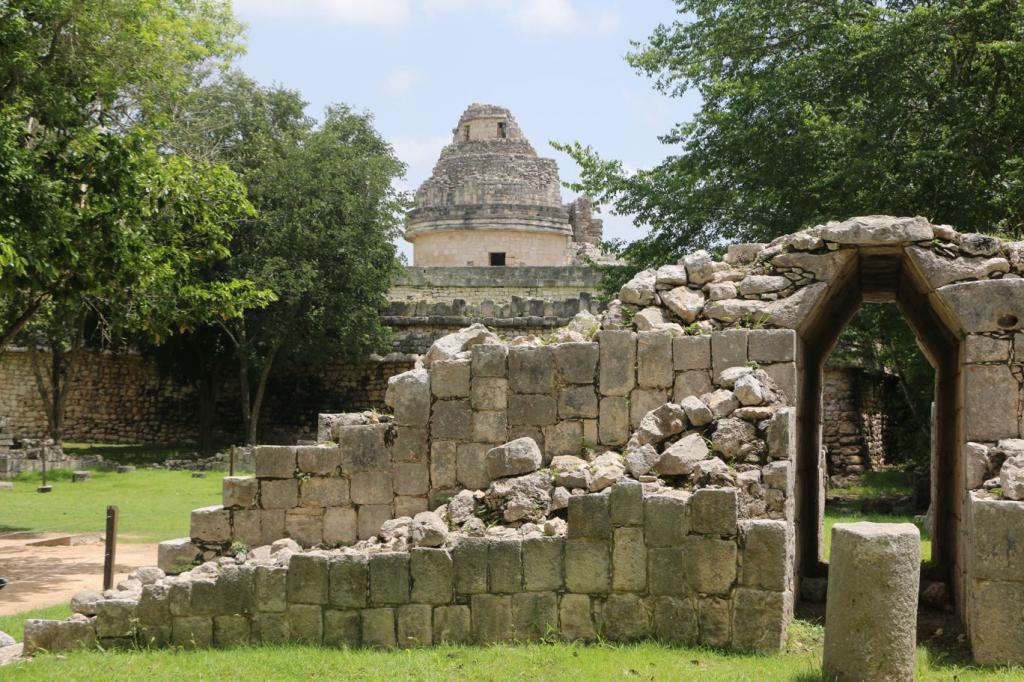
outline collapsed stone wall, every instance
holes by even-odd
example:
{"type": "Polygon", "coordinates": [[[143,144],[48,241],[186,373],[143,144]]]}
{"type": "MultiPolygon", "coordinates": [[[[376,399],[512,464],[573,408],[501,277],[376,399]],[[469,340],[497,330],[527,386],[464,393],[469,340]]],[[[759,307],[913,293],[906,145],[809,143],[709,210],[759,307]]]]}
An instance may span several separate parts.
{"type": "Polygon", "coordinates": [[[825,367],[823,379],[822,444],[826,450],[829,477],[831,485],[842,485],[843,481],[856,476],[867,470],[884,466],[892,459],[888,450],[891,444],[887,413],[889,384],[886,377],[868,374],[856,367],[825,367]]]}

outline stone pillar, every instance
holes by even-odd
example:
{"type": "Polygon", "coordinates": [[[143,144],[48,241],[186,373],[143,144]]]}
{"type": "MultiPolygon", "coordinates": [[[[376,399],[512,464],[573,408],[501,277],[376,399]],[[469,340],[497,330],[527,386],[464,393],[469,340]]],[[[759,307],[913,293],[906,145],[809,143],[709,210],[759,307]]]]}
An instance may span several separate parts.
{"type": "Polygon", "coordinates": [[[823,671],[827,679],[840,681],[853,680],[860,682],[913,680],[916,637],[916,624],[920,569],[920,533],[913,524],[861,523],[837,524],[833,527],[828,589],[823,671]]]}

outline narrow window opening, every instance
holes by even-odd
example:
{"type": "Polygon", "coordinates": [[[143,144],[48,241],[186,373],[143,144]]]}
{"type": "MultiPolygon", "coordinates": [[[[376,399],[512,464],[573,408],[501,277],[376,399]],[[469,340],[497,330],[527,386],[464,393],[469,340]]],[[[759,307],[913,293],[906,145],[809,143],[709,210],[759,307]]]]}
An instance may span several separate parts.
{"type": "Polygon", "coordinates": [[[492,252],[489,254],[490,258],[490,266],[506,266],[506,256],[505,252],[492,252]]]}
{"type": "Polygon", "coordinates": [[[463,137],[464,141],[469,141],[470,139],[470,127],[468,124],[464,126],[463,131],[463,137]]]}
{"type": "Polygon", "coordinates": [[[506,138],[507,136],[506,122],[498,122],[497,127],[498,125],[498,138],[506,138]]]}

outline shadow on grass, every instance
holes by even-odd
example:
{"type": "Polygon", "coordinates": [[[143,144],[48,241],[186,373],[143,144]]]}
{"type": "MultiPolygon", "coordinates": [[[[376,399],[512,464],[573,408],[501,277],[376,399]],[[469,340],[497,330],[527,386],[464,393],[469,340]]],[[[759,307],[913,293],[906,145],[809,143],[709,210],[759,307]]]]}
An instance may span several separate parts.
{"type": "Polygon", "coordinates": [[[196,457],[195,444],[187,443],[155,444],[130,444],[126,445],[65,442],[62,447],[67,454],[74,456],[82,456],[97,455],[114,464],[122,464],[141,465],[161,463],[169,459],[184,459],[196,457]]]}

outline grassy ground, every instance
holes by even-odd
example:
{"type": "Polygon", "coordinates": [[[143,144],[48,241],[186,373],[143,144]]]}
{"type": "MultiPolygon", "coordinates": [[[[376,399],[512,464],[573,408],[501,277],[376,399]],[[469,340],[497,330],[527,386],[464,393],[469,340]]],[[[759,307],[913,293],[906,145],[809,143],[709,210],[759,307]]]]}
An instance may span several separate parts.
{"type": "Polygon", "coordinates": [[[828,560],[830,554],[832,526],[838,523],[849,523],[863,521],[886,523],[912,523],[918,526],[921,533],[921,559],[923,563],[931,560],[931,538],[921,524],[917,523],[913,516],[885,515],[881,514],[839,513],[832,511],[826,510],[824,522],[824,545],[825,559],[828,560]]]}
{"type": "Polygon", "coordinates": [[[94,471],[92,480],[82,483],[70,483],[70,471],[53,471],[49,477],[54,490],[46,495],[35,491],[40,481],[40,474],[24,474],[15,479],[13,492],[4,492],[0,505],[0,533],[24,530],[76,532],[103,532],[105,525],[106,506],[113,505],[119,506],[119,540],[126,542],[155,542],[187,535],[189,528],[189,511],[196,508],[220,503],[223,472],[208,472],[207,478],[193,479],[188,471],[139,470],[129,474],[118,474],[107,471],[94,471]]]}
{"type": "MultiPolygon", "coordinates": [[[[54,680],[134,679],[179,681],[185,679],[243,679],[280,680],[303,679],[412,680],[605,680],[609,679],[746,681],[755,679],[760,682],[821,680],[819,669],[823,638],[822,628],[797,621],[792,628],[786,653],[773,656],[738,655],[697,648],[679,648],[653,643],[630,645],[535,644],[480,647],[443,647],[392,652],[359,650],[353,651],[293,646],[183,652],[169,650],[105,652],[82,652],[40,657],[3,669],[4,680],[54,680]]],[[[917,657],[917,680],[1021,680],[1024,670],[976,670],[941,659],[920,648],[917,657]]]]}
{"type": "Polygon", "coordinates": [[[0,616],[0,631],[7,633],[17,640],[22,641],[24,621],[28,619],[64,619],[71,615],[69,604],[60,604],[54,606],[28,611],[13,615],[5,616],[0,616]]]}
{"type": "Polygon", "coordinates": [[[855,497],[865,499],[905,495],[911,495],[913,491],[910,475],[906,472],[898,469],[887,469],[875,471],[865,471],[860,475],[858,483],[842,488],[830,490],[829,492],[840,492],[849,497],[855,497]]]}

